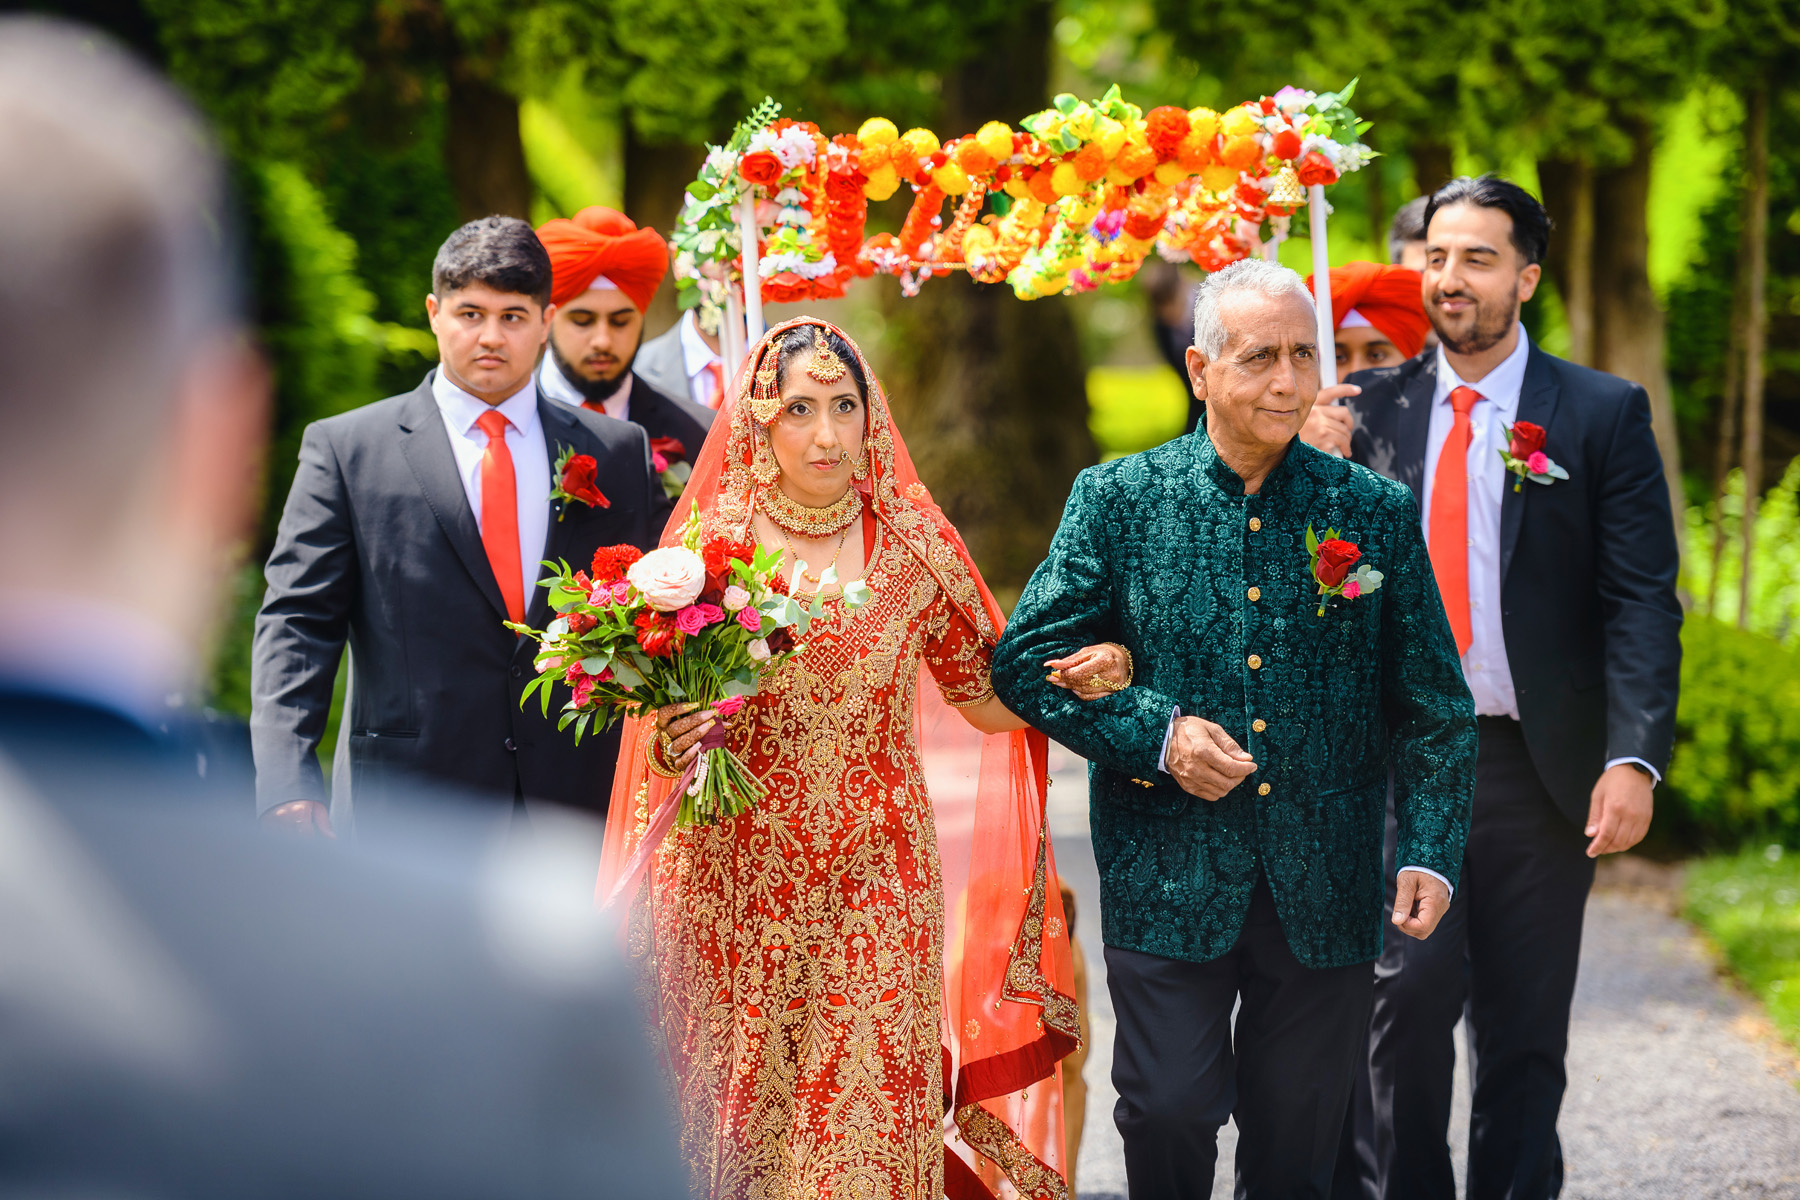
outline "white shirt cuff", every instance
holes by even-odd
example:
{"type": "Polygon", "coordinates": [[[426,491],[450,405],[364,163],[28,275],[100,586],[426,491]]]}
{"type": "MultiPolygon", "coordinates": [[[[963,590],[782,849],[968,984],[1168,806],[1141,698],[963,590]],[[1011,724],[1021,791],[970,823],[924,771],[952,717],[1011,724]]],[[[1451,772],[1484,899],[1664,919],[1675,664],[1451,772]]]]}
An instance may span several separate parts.
{"type": "Polygon", "coordinates": [[[1653,781],[1653,787],[1661,782],[1662,777],[1655,767],[1640,758],[1634,757],[1621,757],[1608,760],[1605,764],[1605,768],[1609,769],[1619,764],[1634,764],[1640,766],[1648,772],[1653,781]]]}
{"type": "Polygon", "coordinates": [[[1453,898],[1454,893],[1454,885],[1439,872],[1420,866],[1413,865],[1400,868],[1396,875],[1404,871],[1414,871],[1429,875],[1443,884],[1453,898]]]}
{"type": "Polygon", "coordinates": [[[1178,706],[1173,709],[1165,734],[1157,766],[1159,772],[1168,773],[1167,762],[1167,752],[1172,735],[1174,724],[1182,715],[1178,706]]]}

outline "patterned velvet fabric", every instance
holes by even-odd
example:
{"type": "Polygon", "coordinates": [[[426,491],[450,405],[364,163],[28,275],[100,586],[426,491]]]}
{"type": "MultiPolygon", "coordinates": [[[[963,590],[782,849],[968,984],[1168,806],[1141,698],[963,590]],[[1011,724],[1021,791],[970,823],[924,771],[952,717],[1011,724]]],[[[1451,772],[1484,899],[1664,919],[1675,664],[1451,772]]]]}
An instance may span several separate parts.
{"type": "Polygon", "coordinates": [[[1390,768],[1399,823],[1398,861],[1458,878],[1473,795],[1476,731],[1472,705],[1420,532],[1418,509],[1405,487],[1296,441],[1254,496],[1220,458],[1203,424],[1198,431],[1147,452],[1091,468],[1079,475],[1050,550],[1013,612],[992,667],[996,690],[1009,707],[1092,762],[1091,821],[1100,877],[1105,944],[1167,957],[1206,962],[1232,948],[1248,910],[1259,868],[1266,873],[1287,938],[1299,961],[1317,969],[1372,960],[1380,955],[1384,922],[1383,823],[1390,768]],[[1250,753],[1260,768],[1217,803],[1190,796],[1157,766],[1174,707],[1218,723],[1250,753]],[[1135,656],[1134,686],[1087,704],[1046,682],[1044,661],[1101,640],[1120,642],[1135,656]],[[1322,617],[1305,541],[1309,522],[1322,538],[1328,526],[1361,547],[1362,561],[1385,575],[1381,587],[1355,599],[1331,598],[1322,617]]]}

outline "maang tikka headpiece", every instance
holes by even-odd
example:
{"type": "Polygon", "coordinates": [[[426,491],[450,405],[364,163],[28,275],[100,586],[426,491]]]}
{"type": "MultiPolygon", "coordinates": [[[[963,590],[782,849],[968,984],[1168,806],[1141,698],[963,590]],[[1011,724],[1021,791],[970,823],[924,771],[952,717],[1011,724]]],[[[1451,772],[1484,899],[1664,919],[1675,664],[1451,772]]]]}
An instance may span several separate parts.
{"type": "Polygon", "coordinates": [[[823,384],[832,384],[841,379],[847,371],[845,363],[830,347],[822,327],[815,326],[815,335],[812,360],[806,369],[807,374],[816,381],[823,384]]]}

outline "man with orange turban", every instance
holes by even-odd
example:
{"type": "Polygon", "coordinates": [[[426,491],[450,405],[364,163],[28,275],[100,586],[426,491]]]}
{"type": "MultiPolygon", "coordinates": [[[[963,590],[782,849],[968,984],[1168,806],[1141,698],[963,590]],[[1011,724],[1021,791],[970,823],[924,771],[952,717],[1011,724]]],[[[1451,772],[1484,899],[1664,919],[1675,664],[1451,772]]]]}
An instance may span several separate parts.
{"type": "MultiPolygon", "coordinates": [[[[1375,368],[1395,366],[1419,353],[1431,328],[1423,307],[1420,272],[1399,266],[1358,260],[1330,270],[1332,310],[1336,326],[1335,343],[1338,380],[1345,381],[1354,373],[1375,368]]],[[[1338,397],[1359,393],[1351,384],[1343,391],[1323,390],[1300,435],[1309,445],[1347,456],[1355,423],[1351,408],[1336,404],[1338,397]]],[[[1313,288],[1313,277],[1307,276],[1307,289],[1313,288]]]]}
{"type": "Polygon", "coordinates": [[[650,228],[639,228],[624,214],[603,206],[590,206],[571,219],[553,219],[536,231],[551,259],[554,276],[552,299],[556,307],[545,355],[538,370],[540,387],[548,397],[641,425],[649,435],[660,471],[697,455],[714,415],[710,409],[659,391],[632,371],[643,334],[644,313],[668,269],[668,248],[662,237],[650,228]]]}

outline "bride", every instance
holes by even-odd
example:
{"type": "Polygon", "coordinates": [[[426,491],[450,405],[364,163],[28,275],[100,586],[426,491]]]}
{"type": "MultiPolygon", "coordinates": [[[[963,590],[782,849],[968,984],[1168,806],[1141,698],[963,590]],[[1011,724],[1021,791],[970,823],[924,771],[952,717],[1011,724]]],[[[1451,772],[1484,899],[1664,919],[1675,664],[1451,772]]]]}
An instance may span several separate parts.
{"type": "MultiPolygon", "coordinates": [[[[824,617],[814,623],[804,653],[763,679],[760,692],[729,718],[677,705],[627,729],[615,787],[601,894],[608,893],[664,795],[720,718],[730,746],[769,789],[758,808],[715,827],[678,829],[661,844],[629,906],[629,945],[643,972],[671,1078],[695,1195],[715,1198],[887,1200],[996,1195],[1004,1178],[1024,1197],[1065,1197],[1058,1061],[1078,1044],[1068,938],[1043,821],[1046,742],[995,698],[988,667],[1002,618],[960,539],[918,480],[880,389],[860,351],[834,326],[805,317],[772,328],[751,353],[732,404],[710,435],[665,540],[698,508],[705,538],[721,533],[780,549],[803,594],[825,591],[824,617]],[[865,581],[873,596],[862,608],[845,608],[825,572],[865,581]],[[937,691],[920,687],[920,668],[930,669],[937,691]]],[[[1084,700],[1128,683],[1126,660],[1106,646],[1051,665],[1084,700]]]]}

